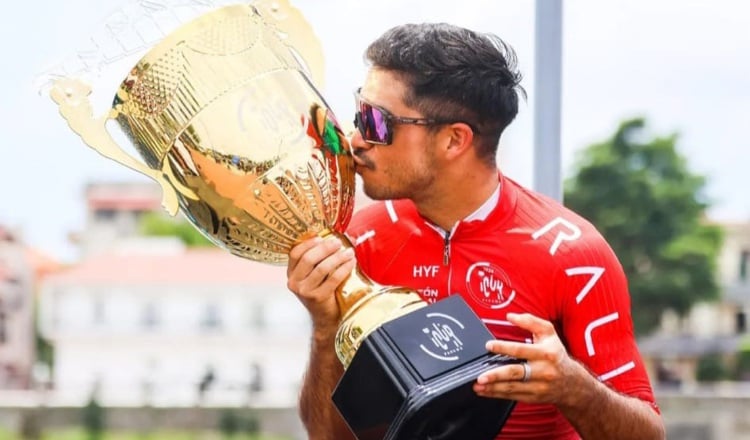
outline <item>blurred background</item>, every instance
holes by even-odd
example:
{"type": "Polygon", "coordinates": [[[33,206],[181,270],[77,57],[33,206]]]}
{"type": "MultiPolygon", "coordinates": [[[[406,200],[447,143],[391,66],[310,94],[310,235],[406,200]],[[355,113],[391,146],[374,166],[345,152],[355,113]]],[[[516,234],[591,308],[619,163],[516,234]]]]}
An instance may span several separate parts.
{"type": "MultiPolygon", "coordinates": [[[[126,4],[120,0],[15,1],[0,18],[4,61],[0,114],[0,268],[0,439],[49,438],[304,438],[294,407],[308,351],[309,325],[305,311],[286,289],[284,269],[245,261],[210,246],[179,218],[169,218],[161,210],[159,189],[146,178],[98,155],[69,130],[50,98],[39,91],[38,75],[85,47],[92,30],[126,4]]],[[[562,3],[560,154],[566,204],[591,219],[611,243],[628,273],[640,346],[672,439],[750,439],[750,339],[747,320],[750,309],[750,157],[744,125],[750,117],[750,4],[739,0],[694,1],[676,0],[572,0],[562,3]]],[[[293,0],[313,27],[325,53],[325,83],[319,88],[340,120],[349,121],[353,113],[353,92],[366,74],[361,55],[369,42],[392,26],[406,22],[443,21],[497,34],[516,49],[528,99],[501,141],[499,163],[505,174],[533,187],[535,165],[546,158],[534,155],[535,80],[537,76],[535,9],[542,0],[395,1],[293,0]]],[[[148,8],[160,2],[140,1],[148,8]]]]}

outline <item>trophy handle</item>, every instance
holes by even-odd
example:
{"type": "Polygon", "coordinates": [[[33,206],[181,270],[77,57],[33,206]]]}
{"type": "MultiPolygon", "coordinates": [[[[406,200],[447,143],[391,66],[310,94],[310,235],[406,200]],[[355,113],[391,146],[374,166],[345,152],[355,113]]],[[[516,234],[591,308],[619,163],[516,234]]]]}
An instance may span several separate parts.
{"type": "Polygon", "coordinates": [[[323,89],[325,75],[323,50],[320,42],[316,36],[312,27],[300,10],[292,6],[288,0],[256,0],[253,4],[261,13],[262,17],[268,22],[275,25],[280,37],[290,48],[301,56],[311,74],[313,83],[323,89]]]}
{"type": "Polygon", "coordinates": [[[173,216],[177,214],[178,206],[177,187],[183,195],[197,200],[199,198],[190,189],[185,187],[176,179],[165,160],[161,170],[152,169],[126,152],[116,143],[107,130],[105,124],[111,115],[107,115],[97,118],[92,117],[92,107],[88,97],[91,92],[91,87],[79,80],[68,78],[55,80],[50,91],[50,95],[57,105],[61,114],[75,133],[79,135],[86,144],[104,156],[145,175],[156,181],[161,187],[163,196],[162,205],[167,212],[173,216]]]}

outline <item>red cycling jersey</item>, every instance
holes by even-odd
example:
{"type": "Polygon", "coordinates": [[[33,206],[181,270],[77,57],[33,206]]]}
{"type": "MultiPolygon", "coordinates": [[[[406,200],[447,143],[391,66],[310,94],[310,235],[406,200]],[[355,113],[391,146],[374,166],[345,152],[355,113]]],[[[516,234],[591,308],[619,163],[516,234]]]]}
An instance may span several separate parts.
{"type": "MultiPolygon", "coordinates": [[[[377,202],[356,212],[347,231],[355,246],[359,266],[375,281],[385,285],[405,286],[416,290],[427,302],[434,302],[453,294],[461,294],[497,339],[531,342],[531,333],[509,324],[505,314],[526,312],[552,322],[571,356],[577,359],[602,381],[620,392],[647,401],[657,410],[651,386],[636,345],[633,332],[627,280],[617,258],[602,236],[590,223],[552,199],[527,189],[500,174],[500,194],[494,207],[490,205],[483,220],[462,220],[449,232],[442,231],[419,215],[413,203],[408,200],[377,202]]],[[[518,403],[498,438],[506,439],[575,439],[579,437],[570,424],[553,405],[518,403]]]]}

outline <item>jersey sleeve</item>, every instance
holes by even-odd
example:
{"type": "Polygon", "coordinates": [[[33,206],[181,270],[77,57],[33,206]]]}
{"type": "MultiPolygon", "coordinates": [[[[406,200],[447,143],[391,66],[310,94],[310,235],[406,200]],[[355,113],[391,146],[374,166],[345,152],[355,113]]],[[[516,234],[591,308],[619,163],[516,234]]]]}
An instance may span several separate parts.
{"type": "Polygon", "coordinates": [[[620,392],[648,402],[657,410],[651,385],[637,346],[633,328],[627,279],[615,254],[598,232],[589,230],[586,239],[580,240],[563,252],[558,274],[560,321],[563,338],[571,355],[585,365],[598,379],[620,392]]]}

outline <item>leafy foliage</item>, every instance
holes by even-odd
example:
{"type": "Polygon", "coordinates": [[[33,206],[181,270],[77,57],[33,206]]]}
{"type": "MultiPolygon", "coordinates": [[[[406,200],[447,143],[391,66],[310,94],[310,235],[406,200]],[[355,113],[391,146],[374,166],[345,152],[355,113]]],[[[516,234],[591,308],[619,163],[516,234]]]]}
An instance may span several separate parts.
{"type": "Polygon", "coordinates": [[[612,138],[588,147],[578,159],[576,174],[565,182],[565,204],[591,221],[607,239],[619,258],[629,281],[632,300],[633,317],[637,332],[644,333],[658,325],[662,312],[670,308],[683,316],[696,301],[715,299],[719,293],[715,276],[717,255],[721,245],[722,233],[720,227],[705,222],[705,212],[709,205],[704,195],[705,178],[690,172],[685,159],[676,151],[677,135],[647,139],[644,119],[633,119],[622,123],[612,138]]]}
{"type": "Polygon", "coordinates": [[[750,337],[745,336],[740,343],[740,346],[736,354],[735,375],[735,380],[746,381],[750,381],[750,337]]]}
{"type": "Polygon", "coordinates": [[[699,358],[696,371],[696,379],[700,382],[714,382],[728,379],[730,375],[723,359],[717,354],[710,354],[699,358]]]}
{"type": "Polygon", "coordinates": [[[98,440],[102,439],[105,428],[105,409],[99,404],[93,395],[86,405],[82,408],[82,421],[86,431],[88,440],[98,440]]]}
{"type": "Polygon", "coordinates": [[[140,232],[145,235],[150,236],[173,236],[179,238],[187,247],[198,247],[213,246],[213,244],[195,227],[185,220],[176,220],[159,213],[148,213],[142,218],[140,226],[140,232]]]}

